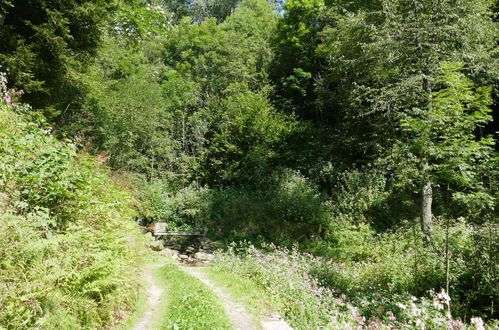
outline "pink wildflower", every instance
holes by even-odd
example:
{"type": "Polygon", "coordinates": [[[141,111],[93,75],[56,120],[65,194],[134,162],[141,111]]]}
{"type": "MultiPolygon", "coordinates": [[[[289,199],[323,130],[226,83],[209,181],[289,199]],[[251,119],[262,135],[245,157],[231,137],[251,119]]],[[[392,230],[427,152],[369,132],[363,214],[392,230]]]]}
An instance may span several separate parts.
{"type": "Polygon", "coordinates": [[[463,323],[458,320],[447,321],[448,328],[451,330],[460,329],[464,329],[465,327],[463,323]]]}

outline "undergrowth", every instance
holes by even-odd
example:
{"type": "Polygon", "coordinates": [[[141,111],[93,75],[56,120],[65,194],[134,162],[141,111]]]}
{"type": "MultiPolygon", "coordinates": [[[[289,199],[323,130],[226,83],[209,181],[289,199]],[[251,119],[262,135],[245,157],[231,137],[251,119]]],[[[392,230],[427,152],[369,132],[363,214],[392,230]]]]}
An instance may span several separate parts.
{"type": "MultiPolygon", "coordinates": [[[[414,270],[414,250],[407,241],[403,242],[403,233],[391,234],[399,237],[397,242],[391,237],[383,237],[372,240],[359,249],[364,255],[369,247],[369,256],[357,261],[344,259],[318,257],[307,253],[299,252],[297,248],[288,249],[265,243],[259,248],[245,242],[234,244],[225,252],[218,252],[214,261],[216,269],[251,280],[264,292],[269,301],[286,320],[296,329],[326,328],[331,329],[361,328],[386,329],[392,328],[461,329],[478,329],[483,322],[479,314],[471,314],[467,320],[471,324],[449,316],[449,307],[455,305],[458,311],[463,308],[460,298],[460,282],[467,278],[465,260],[467,244],[462,244],[460,251],[456,246],[459,242],[453,244],[455,255],[452,262],[454,273],[451,277],[451,298],[440,286],[442,274],[441,255],[419,253],[414,270]],[[419,295],[411,294],[413,289],[419,289],[419,295]]],[[[454,228],[453,237],[460,235],[465,243],[470,242],[461,228],[454,228]]],[[[497,326],[497,322],[490,320],[490,328],[497,326]]]]}
{"type": "Polygon", "coordinates": [[[50,129],[44,121],[30,116],[28,106],[15,103],[15,94],[7,89],[5,80],[0,74],[0,165],[0,328],[15,329],[37,328],[42,329],[83,329],[108,328],[121,323],[128,315],[137,298],[136,287],[143,245],[139,233],[131,219],[135,213],[132,194],[110,179],[108,171],[88,157],[77,155],[75,145],[69,140],[59,141],[51,135],[50,129]]]}

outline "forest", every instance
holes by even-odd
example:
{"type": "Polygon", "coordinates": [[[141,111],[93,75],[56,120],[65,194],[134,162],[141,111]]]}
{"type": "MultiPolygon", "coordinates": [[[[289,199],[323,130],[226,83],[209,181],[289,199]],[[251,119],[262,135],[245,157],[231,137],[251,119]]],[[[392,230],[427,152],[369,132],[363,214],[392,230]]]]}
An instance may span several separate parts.
{"type": "MultiPolygon", "coordinates": [[[[140,301],[140,271],[147,258],[139,226],[165,222],[170,231],[205,231],[211,240],[223,243],[213,262],[213,269],[253,288],[295,329],[494,329],[499,326],[498,248],[499,166],[496,123],[499,106],[499,0],[0,0],[0,329],[119,329],[140,301]]],[[[197,325],[169,322],[160,329],[225,329],[228,325],[197,325]]],[[[182,278],[173,267],[161,275],[182,278]]]]}

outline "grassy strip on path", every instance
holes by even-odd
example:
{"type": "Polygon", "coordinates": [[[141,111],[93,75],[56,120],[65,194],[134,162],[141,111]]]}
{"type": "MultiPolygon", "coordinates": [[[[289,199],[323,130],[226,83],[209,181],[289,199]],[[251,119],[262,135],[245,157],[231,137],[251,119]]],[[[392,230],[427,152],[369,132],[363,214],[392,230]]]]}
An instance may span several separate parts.
{"type": "Polygon", "coordinates": [[[231,323],[223,308],[219,302],[217,296],[207,287],[197,279],[188,274],[176,265],[172,264],[167,264],[153,272],[159,284],[165,287],[165,294],[158,310],[158,316],[155,318],[154,329],[232,329],[231,323]]]}

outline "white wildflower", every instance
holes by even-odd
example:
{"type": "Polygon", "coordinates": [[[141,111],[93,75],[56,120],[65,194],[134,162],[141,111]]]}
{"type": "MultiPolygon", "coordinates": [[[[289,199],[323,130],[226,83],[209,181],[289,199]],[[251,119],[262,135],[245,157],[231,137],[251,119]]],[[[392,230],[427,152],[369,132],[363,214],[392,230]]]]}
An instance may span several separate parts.
{"type": "Polygon", "coordinates": [[[440,301],[447,305],[449,305],[451,299],[449,295],[448,295],[444,289],[442,289],[442,290],[437,296],[438,299],[440,299],[440,301]]]}
{"type": "Polygon", "coordinates": [[[485,330],[484,322],[483,321],[481,317],[473,317],[475,318],[471,318],[471,324],[473,324],[476,330],[485,330]]]}

